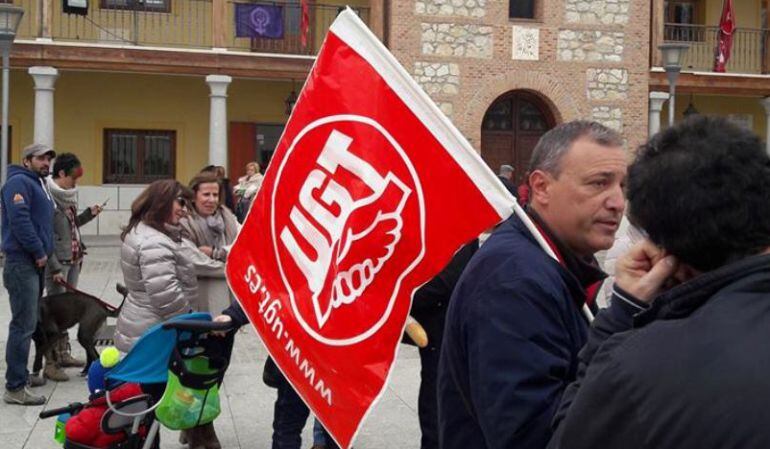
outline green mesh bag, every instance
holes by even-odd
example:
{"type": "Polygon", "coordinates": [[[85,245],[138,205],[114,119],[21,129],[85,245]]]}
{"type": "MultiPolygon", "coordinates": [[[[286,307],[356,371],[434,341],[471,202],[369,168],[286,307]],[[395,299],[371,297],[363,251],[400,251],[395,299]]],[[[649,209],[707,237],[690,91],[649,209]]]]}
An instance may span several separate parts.
{"type": "Polygon", "coordinates": [[[197,356],[190,358],[184,358],[175,350],[170,365],[166,389],[155,412],[159,422],[168,428],[174,430],[188,429],[211,422],[220,414],[219,391],[219,382],[221,375],[217,370],[210,367],[208,357],[202,356],[197,356]]]}

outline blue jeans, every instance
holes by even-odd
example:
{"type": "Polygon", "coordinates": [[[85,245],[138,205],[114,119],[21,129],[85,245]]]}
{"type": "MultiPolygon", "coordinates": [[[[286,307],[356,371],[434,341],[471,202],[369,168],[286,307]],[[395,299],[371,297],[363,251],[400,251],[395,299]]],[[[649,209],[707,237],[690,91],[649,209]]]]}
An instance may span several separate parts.
{"type": "MultiPolygon", "coordinates": [[[[280,383],[278,387],[278,393],[274,409],[273,434],[272,449],[301,449],[301,433],[309,416],[309,410],[308,408],[286,379],[281,376],[280,383]]],[[[327,433],[325,429],[322,429],[325,437],[327,449],[338,449],[338,447],[327,433]]]]}
{"type": "Polygon", "coordinates": [[[37,269],[33,263],[6,260],[3,272],[3,282],[8,292],[12,316],[9,325],[9,332],[6,347],[6,389],[10,391],[18,390],[26,385],[29,373],[27,367],[29,357],[31,338],[35,331],[39,317],[39,300],[42,290],[43,277],[42,271],[37,269]]]}
{"type": "Polygon", "coordinates": [[[313,445],[316,446],[326,447],[327,443],[326,432],[321,423],[317,418],[315,418],[313,428],[313,445]]]}

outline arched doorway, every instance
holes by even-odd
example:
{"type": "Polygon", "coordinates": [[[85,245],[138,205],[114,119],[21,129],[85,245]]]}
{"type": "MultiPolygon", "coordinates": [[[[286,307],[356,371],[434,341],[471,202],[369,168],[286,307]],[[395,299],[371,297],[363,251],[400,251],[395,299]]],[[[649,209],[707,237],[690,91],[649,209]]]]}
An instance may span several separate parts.
{"type": "Polygon", "coordinates": [[[482,122],[481,139],[481,156],[496,174],[501,165],[505,164],[512,165],[515,169],[516,183],[520,183],[527,168],[532,151],[542,135],[556,125],[555,120],[549,108],[541,98],[532,92],[520,90],[515,90],[498,97],[487,110],[482,122]]]}

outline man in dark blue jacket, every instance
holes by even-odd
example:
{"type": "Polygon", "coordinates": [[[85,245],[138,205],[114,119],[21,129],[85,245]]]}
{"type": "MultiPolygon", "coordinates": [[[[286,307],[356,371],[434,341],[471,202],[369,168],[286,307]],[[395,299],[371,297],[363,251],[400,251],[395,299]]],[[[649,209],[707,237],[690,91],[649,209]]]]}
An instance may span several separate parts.
{"type": "Polygon", "coordinates": [[[22,155],[22,166],[12,165],[8,167],[8,179],[0,192],[2,215],[2,249],[5,254],[5,264],[3,270],[3,282],[8,291],[12,315],[6,347],[6,389],[3,399],[7,404],[38,405],[45,403],[45,397],[32,394],[27,388],[28,381],[37,379],[30,379],[27,367],[31,338],[38,322],[39,298],[42,294],[43,274],[47,261],[53,250],[53,223],[54,203],[45,185],[45,177],[49,175],[50,162],[56,153],[49,147],[38,143],[24,148],[22,155]]]}
{"type": "Polygon", "coordinates": [[[604,276],[595,263],[594,252],[611,247],[624,209],[623,184],[626,172],[626,158],[619,134],[597,123],[578,121],[561,125],[545,134],[533,152],[528,181],[531,190],[528,213],[558,257],[558,262],[547,255],[521,220],[514,216],[499,226],[471,260],[460,279],[449,307],[440,361],[438,384],[440,447],[444,449],[462,448],[543,449],[551,436],[550,424],[565,388],[576,376],[579,349],[586,343],[588,324],[580,309],[585,302],[591,303],[604,276]]]}

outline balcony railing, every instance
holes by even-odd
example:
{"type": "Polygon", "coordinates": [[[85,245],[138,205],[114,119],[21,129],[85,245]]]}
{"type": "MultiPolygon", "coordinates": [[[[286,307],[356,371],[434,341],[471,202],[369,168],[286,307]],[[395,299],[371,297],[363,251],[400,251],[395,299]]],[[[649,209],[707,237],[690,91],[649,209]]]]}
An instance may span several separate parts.
{"type": "MultiPolygon", "coordinates": [[[[92,0],[86,15],[64,13],[61,0],[13,0],[26,10],[18,32],[18,39],[49,38],[55,41],[157,47],[208,48],[226,48],[230,50],[275,53],[312,55],[316,53],[329,27],[344,6],[309,2],[309,20],[306,42],[303,46],[300,36],[301,9],[298,1],[212,0],[92,0]],[[281,32],[263,35],[256,33],[251,37],[236,37],[236,4],[247,5],[258,5],[270,8],[282,22],[281,32]]],[[[358,6],[353,8],[365,22],[369,21],[369,6],[358,6]]]]}
{"type": "MultiPolygon", "coordinates": [[[[664,28],[664,42],[681,42],[689,44],[689,50],[684,54],[683,70],[706,71],[713,71],[715,52],[719,27],[713,26],[672,24],[666,24],[664,28]]],[[[758,74],[767,73],[768,63],[767,58],[768,30],[758,29],[737,28],[733,34],[731,56],[726,67],[726,71],[732,73],[758,74]]]]}

